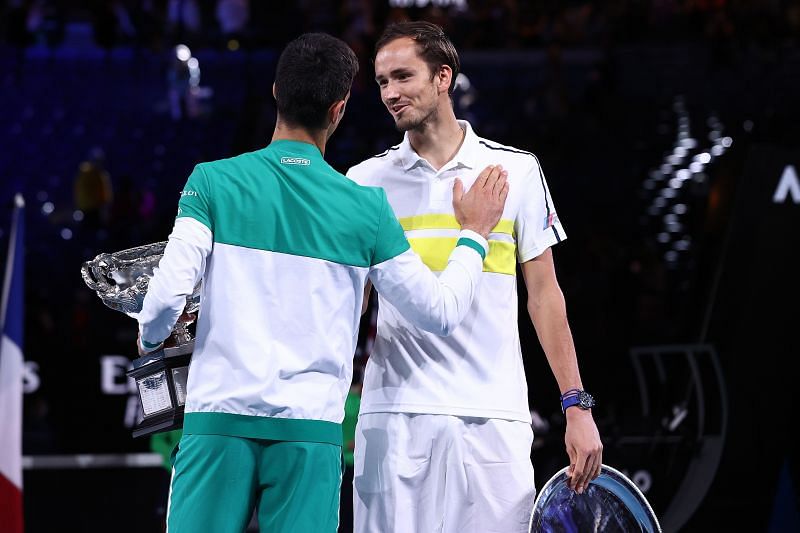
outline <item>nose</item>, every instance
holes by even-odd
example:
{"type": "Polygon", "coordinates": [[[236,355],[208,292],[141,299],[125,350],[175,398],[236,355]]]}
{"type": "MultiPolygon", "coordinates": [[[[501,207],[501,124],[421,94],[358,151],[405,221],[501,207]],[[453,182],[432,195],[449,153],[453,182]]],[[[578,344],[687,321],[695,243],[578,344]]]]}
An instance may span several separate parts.
{"type": "Polygon", "coordinates": [[[400,96],[394,84],[389,81],[382,89],[383,97],[384,101],[388,104],[392,104],[398,100],[400,96]]]}

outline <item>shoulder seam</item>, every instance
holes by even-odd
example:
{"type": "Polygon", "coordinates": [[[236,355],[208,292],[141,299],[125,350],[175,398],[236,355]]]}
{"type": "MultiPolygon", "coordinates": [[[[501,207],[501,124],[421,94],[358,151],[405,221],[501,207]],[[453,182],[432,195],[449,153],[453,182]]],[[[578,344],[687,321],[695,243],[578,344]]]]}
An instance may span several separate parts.
{"type": "Polygon", "coordinates": [[[208,215],[209,221],[212,227],[208,229],[214,234],[214,223],[215,217],[212,213],[213,205],[211,200],[214,196],[212,190],[212,183],[210,179],[203,163],[201,163],[196,166],[202,173],[208,186],[209,192],[209,197],[206,201],[208,211],[208,215]]]}
{"type": "Polygon", "coordinates": [[[506,151],[508,152],[520,154],[527,155],[531,156],[535,158],[535,155],[531,152],[504,147],[497,146],[493,146],[489,144],[483,140],[479,140],[480,144],[492,150],[506,151]]]}
{"type": "Polygon", "coordinates": [[[398,150],[400,145],[396,145],[387,149],[387,150],[379,154],[375,155],[374,155],[370,158],[380,158],[384,157],[389,154],[390,151],[398,150]]]}

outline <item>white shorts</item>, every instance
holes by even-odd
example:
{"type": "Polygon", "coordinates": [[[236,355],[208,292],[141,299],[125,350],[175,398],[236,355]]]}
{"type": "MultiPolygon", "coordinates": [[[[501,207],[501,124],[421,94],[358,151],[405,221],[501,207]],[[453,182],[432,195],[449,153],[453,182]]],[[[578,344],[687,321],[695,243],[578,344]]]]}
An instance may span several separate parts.
{"type": "Polygon", "coordinates": [[[527,533],[535,496],[534,477],[530,454],[533,437],[531,426],[525,422],[443,415],[392,413],[373,413],[359,416],[356,431],[354,483],[354,521],[356,533],[471,533],[527,533]]]}

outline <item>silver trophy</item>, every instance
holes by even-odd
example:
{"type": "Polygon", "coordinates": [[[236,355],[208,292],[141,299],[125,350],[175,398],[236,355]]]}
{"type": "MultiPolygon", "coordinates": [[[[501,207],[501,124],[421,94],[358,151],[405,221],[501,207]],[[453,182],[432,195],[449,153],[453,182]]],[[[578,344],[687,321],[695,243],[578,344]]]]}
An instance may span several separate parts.
{"type": "Polygon", "coordinates": [[[601,473],[596,479],[592,480],[581,495],[568,487],[567,468],[562,469],[547,482],[537,496],[530,524],[530,533],[577,533],[592,532],[615,533],[661,533],[661,527],[647,500],[632,481],[620,472],[606,465],[601,465],[601,473]]]}
{"type": "MultiPolygon", "coordinates": [[[[200,283],[187,298],[183,314],[164,343],[164,348],[134,360],[127,374],[135,380],[143,414],[143,420],[133,431],[134,438],[141,436],[182,427],[189,365],[194,345],[194,339],[189,328],[199,308],[200,296],[200,283]]],[[[160,242],[111,253],[103,253],[82,265],[81,272],[84,282],[98,295],[105,305],[136,319],[141,310],[150,279],[163,255],[167,242],[160,242]]]]}

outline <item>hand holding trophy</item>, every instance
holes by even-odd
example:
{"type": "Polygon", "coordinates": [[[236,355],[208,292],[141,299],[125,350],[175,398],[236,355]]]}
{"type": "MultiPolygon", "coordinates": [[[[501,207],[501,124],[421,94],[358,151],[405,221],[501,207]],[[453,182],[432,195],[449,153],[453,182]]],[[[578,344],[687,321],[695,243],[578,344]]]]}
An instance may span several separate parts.
{"type": "MultiPolygon", "coordinates": [[[[200,283],[188,298],[181,317],[175,325],[163,348],[134,360],[127,375],[135,379],[144,417],[142,421],[133,431],[134,437],[170,430],[182,427],[189,364],[194,346],[194,339],[189,329],[199,308],[200,296],[200,283]]],[[[82,265],[81,272],[84,281],[90,289],[94,290],[106,306],[136,318],[141,310],[150,279],[163,255],[167,242],[159,242],[112,253],[103,253],[82,265]]]]}
{"type": "Polygon", "coordinates": [[[579,494],[568,486],[568,468],[564,468],[555,474],[544,486],[537,495],[529,525],[529,533],[547,533],[597,531],[608,533],[661,533],[661,526],[648,501],[635,484],[621,472],[607,465],[601,465],[601,474],[591,482],[583,493],[579,494]]]}

